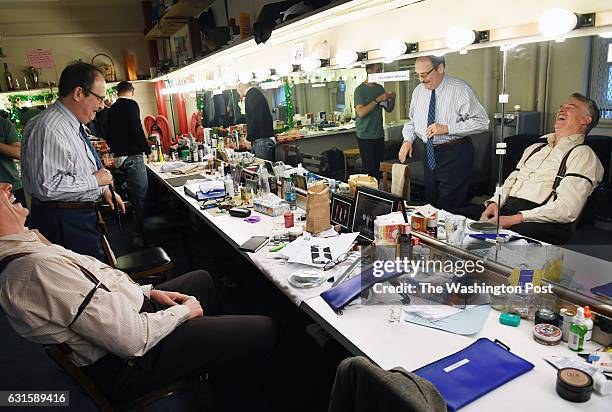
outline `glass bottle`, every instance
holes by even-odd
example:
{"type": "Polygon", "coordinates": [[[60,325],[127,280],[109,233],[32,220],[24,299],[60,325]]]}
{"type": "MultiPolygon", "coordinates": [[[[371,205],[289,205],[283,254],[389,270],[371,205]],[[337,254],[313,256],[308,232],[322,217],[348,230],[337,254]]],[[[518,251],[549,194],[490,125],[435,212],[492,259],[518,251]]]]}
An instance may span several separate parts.
{"type": "Polygon", "coordinates": [[[15,89],[14,79],[8,68],[8,67],[7,63],[4,63],[4,76],[7,87],[7,91],[14,91],[15,89]]]}

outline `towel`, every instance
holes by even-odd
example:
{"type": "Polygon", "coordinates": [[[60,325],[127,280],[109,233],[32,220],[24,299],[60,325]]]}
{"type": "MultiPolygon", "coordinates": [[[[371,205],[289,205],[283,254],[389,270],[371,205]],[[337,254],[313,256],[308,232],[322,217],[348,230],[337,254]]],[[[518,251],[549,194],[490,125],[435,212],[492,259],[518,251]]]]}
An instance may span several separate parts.
{"type": "Polygon", "coordinates": [[[188,164],[186,165],[178,168],[171,171],[172,174],[188,174],[195,173],[202,170],[205,170],[205,166],[202,164],[188,164]]]}
{"type": "MultiPolygon", "coordinates": [[[[409,166],[403,164],[397,163],[392,164],[392,174],[391,189],[391,193],[401,198],[403,197],[403,190],[405,183],[405,169],[409,166]]],[[[409,188],[405,200],[410,200],[410,190],[409,188]]]]}
{"type": "Polygon", "coordinates": [[[162,164],[160,168],[161,173],[162,172],[168,172],[179,168],[185,166],[185,162],[167,162],[163,164],[162,164]]]}
{"type": "Polygon", "coordinates": [[[199,184],[199,190],[203,193],[207,193],[215,191],[224,190],[224,182],[220,180],[215,180],[206,182],[199,184]]]}

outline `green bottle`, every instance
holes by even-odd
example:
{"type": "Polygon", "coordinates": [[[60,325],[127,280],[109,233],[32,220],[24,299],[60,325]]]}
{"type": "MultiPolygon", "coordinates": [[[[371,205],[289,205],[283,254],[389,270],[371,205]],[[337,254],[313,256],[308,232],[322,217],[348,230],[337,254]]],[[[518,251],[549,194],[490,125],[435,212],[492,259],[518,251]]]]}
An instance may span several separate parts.
{"type": "Polygon", "coordinates": [[[578,352],[582,351],[585,338],[587,332],[587,328],[585,324],[584,308],[580,307],[577,309],[577,313],[570,328],[568,343],[569,349],[573,351],[578,352]]]}

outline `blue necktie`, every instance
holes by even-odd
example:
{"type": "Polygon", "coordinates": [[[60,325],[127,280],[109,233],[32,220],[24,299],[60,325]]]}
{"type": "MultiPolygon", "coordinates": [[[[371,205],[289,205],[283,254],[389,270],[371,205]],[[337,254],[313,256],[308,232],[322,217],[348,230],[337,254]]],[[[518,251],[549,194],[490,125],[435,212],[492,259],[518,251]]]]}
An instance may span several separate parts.
{"type": "Polygon", "coordinates": [[[88,136],[82,124],[80,127],[80,134],[86,145],[92,153],[94,157],[97,169],[101,169],[103,166],[102,162],[99,157],[88,136]]]}
{"type": "MultiPolygon", "coordinates": [[[[435,168],[436,164],[434,152],[433,141],[433,136],[428,138],[426,142],[426,154],[428,166],[432,170],[435,168]]],[[[427,122],[427,126],[429,126],[435,122],[436,100],[435,90],[432,90],[429,107],[428,114],[427,122]]]]}

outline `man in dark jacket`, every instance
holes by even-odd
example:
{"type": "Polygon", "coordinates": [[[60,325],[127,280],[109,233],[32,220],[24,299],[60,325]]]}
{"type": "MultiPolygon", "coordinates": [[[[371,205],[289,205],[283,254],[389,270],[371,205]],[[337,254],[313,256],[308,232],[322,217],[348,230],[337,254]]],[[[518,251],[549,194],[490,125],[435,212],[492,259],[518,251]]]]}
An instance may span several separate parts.
{"type": "Polygon", "coordinates": [[[128,187],[128,196],[133,205],[135,214],[135,226],[136,232],[133,237],[135,245],[142,246],[143,223],[144,216],[143,211],[148,184],[146,167],[143,154],[150,156],[151,152],[141,123],[139,107],[137,102],[133,100],[135,91],[133,85],[124,80],[117,85],[118,98],[108,111],[108,131],[107,142],[115,158],[117,167],[121,168],[126,175],[128,187]]]}
{"type": "Polygon", "coordinates": [[[239,84],[237,89],[240,94],[245,100],[245,105],[247,132],[247,138],[252,146],[252,151],[256,157],[266,160],[274,161],[275,153],[275,143],[272,117],[268,103],[261,90],[249,84],[239,84]]]}

